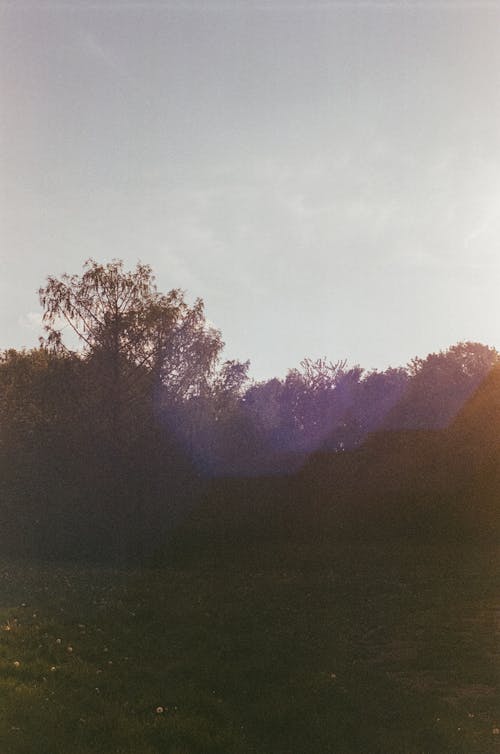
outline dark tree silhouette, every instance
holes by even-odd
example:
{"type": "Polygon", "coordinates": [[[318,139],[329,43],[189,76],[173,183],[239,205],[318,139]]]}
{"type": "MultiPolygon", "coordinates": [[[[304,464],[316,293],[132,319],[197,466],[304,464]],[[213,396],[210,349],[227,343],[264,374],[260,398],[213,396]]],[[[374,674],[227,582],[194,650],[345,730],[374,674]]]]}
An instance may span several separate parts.
{"type": "Polygon", "coordinates": [[[499,355],[495,348],[473,342],[460,342],[443,351],[430,354],[425,358],[414,358],[408,366],[409,379],[407,389],[401,400],[390,413],[385,427],[392,429],[437,429],[446,427],[453,419],[469,397],[485,378],[494,364],[498,363],[499,355]]]}
{"type": "Polygon", "coordinates": [[[81,428],[90,457],[90,468],[101,482],[101,494],[109,519],[108,527],[115,533],[117,557],[125,558],[130,547],[129,539],[144,528],[147,505],[152,510],[154,498],[163,495],[165,508],[174,506],[173,497],[179,493],[187,473],[188,459],[183,460],[175,439],[174,406],[207,392],[215,374],[219,355],[223,345],[219,331],[207,324],[202,300],[198,299],[190,307],[179,288],[162,295],[157,289],[153,273],[148,265],[138,264],[134,270],[127,271],[119,259],[103,265],[91,259],[85,263],[83,274],[48,278],[47,284],[39,292],[44,314],[46,336],[43,343],[48,350],[80,359],[86,381],[78,398],[85,403],[86,417],[81,428]]]}
{"type": "Polygon", "coordinates": [[[49,277],[46,285],[39,292],[46,332],[45,344],[57,351],[71,352],[68,338],[64,338],[68,331],[75,335],[82,354],[98,365],[101,382],[105,389],[110,418],[116,436],[121,434],[120,420],[124,405],[136,399],[138,386],[143,384],[167,387],[170,397],[177,399],[202,392],[210,378],[223,345],[219,331],[206,324],[203,302],[198,298],[190,308],[179,289],[173,289],[167,294],[158,293],[151,267],[139,263],[134,271],[126,271],[120,259],[104,265],[89,258],[81,276],[64,274],[59,278],[49,277]]]}
{"type": "Polygon", "coordinates": [[[39,293],[44,312],[45,335],[38,350],[0,353],[0,515],[2,547],[17,553],[126,559],[142,555],[165,542],[165,536],[209,490],[232,506],[240,495],[247,498],[249,516],[254,504],[268,507],[268,500],[287,499],[290,483],[278,477],[305,468],[299,507],[305,510],[312,499],[311,484],[318,477],[317,496],[328,507],[333,488],[340,489],[346,506],[365,497],[368,504],[382,487],[395,511],[404,485],[414,491],[405,498],[410,519],[423,501],[450,500],[451,478],[456,481],[454,496],[459,498],[459,488],[483,489],[477,479],[487,478],[492,501],[497,487],[496,445],[489,438],[478,441],[479,423],[456,422],[454,431],[443,431],[499,359],[496,349],[476,343],[459,343],[445,351],[414,360],[405,368],[366,372],[343,361],[305,359],[284,378],[249,384],[248,362],[220,360],[223,346],[220,332],[207,323],[201,298],[189,305],[180,289],[159,293],[151,267],[141,264],[128,271],[119,259],[103,265],[89,258],[81,274],[49,277],[39,293]],[[470,457],[476,458],[477,475],[458,474],[458,466],[469,469],[470,457]],[[210,482],[216,476],[244,477],[239,480],[210,482]],[[426,469],[424,482],[419,477],[422,463],[426,469]],[[468,446],[482,448],[471,456],[468,446]]]}

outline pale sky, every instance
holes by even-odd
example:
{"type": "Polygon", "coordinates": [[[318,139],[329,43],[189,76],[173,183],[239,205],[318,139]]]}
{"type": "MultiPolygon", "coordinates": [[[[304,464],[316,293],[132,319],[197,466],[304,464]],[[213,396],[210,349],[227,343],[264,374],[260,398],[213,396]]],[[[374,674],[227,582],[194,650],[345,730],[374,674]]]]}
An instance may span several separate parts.
{"type": "Polygon", "coordinates": [[[186,288],[189,300],[202,296],[208,318],[222,330],[228,358],[250,359],[254,378],[282,376],[305,356],[348,360],[368,368],[394,366],[465,339],[500,347],[500,4],[489,2],[237,2],[0,1],[0,231],[1,237],[0,348],[34,346],[40,331],[37,290],[48,274],[79,272],[88,256],[103,262],[118,257],[133,267],[138,259],[153,265],[160,290],[186,288]]]}

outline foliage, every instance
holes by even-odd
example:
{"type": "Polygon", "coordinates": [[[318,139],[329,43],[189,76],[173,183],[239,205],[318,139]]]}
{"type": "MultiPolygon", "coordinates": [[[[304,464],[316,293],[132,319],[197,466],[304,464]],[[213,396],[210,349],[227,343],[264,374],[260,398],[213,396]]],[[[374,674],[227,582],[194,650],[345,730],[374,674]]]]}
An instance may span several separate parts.
{"type": "Polygon", "coordinates": [[[206,324],[203,302],[198,298],[191,307],[187,304],[181,291],[175,288],[167,294],[158,293],[151,267],[138,263],[134,271],[126,271],[122,261],[116,260],[104,265],[90,259],[84,264],[84,272],[81,276],[64,274],[59,278],[49,277],[46,286],[39,290],[40,300],[43,307],[46,335],[45,344],[57,350],[69,351],[61,324],[65,323],[76,337],[85,355],[97,361],[102,368],[102,379],[107,381],[111,393],[116,396],[119,386],[125,392],[121,397],[124,401],[137,381],[151,374],[158,383],[168,388],[169,395],[177,400],[203,393],[206,389],[223,345],[219,331],[206,324]]]}
{"type": "Polygon", "coordinates": [[[140,263],[129,271],[119,259],[103,265],[89,258],[81,274],[51,276],[39,293],[44,312],[45,335],[40,348],[29,351],[5,351],[0,358],[0,484],[4,547],[61,556],[134,558],[160,545],[167,533],[202,496],[206,477],[229,476],[250,477],[296,471],[317,450],[338,455],[362,446],[368,436],[381,429],[433,429],[447,425],[498,359],[495,349],[476,343],[459,343],[443,352],[412,360],[406,368],[367,372],[342,360],[305,359],[285,376],[258,383],[249,381],[249,361],[222,360],[222,334],[206,321],[202,300],[188,304],[181,290],[159,293],[151,267],[140,263]]]}
{"type": "Polygon", "coordinates": [[[407,392],[400,404],[395,407],[388,420],[388,424],[391,428],[420,429],[435,429],[447,426],[487,375],[494,364],[499,362],[499,355],[495,348],[472,342],[463,342],[450,347],[446,350],[430,354],[425,359],[415,358],[409,363],[408,368],[410,379],[407,392]]]}

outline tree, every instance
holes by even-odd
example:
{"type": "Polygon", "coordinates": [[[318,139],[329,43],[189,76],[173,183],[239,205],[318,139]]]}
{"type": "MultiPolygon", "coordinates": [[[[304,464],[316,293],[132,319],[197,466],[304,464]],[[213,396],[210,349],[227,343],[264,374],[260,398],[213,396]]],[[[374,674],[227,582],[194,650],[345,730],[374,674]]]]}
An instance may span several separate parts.
{"type": "Polygon", "coordinates": [[[54,539],[66,542],[65,556],[72,550],[67,534],[69,525],[82,536],[82,506],[76,503],[77,491],[82,491],[79,475],[80,460],[84,454],[81,429],[81,418],[75,409],[75,395],[79,392],[82,363],[78,360],[40,348],[29,351],[10,350],[0,354],[0,516],[2,522],[2,547],[17,554],[55,552],[54,539]]]}
{"type": "Polygon", "coordinates": [[[360,379],[347,380],[342,386],[344,390],[344,412],[324,444],[324,448],[330,450],[350,450],[360,445],[369,433],[376,431],[382,428],[387,415],[404,394],[409,378],[408,374],[404,368],[389,368],[382,372],[373,370],[362,375],[360,379]],[[350,398],[346,402],[345,397],[350,398]]]}
{"type": "Polygon", "coordinates": [[[49,277],[46,286],[39,290],[40,301],[44,309],[45,345],[58,351],[71,352],[66,330],[75,337],[82,355],[97,366],[104,386],[111,420],[120,429],[120,415],[125,402],[136,400],[138,384],[157,391],[161,385],[166,388],[171,398],[178,400],[203,391],[210,379],[223,345],[220,332],[206,323],[203,302],[198,298],[191,307],[186,303],[183,292],[177,288],[163,295],[157,289],[151,266],[138,263],[134,271],[126,271],[120,259],[104,265],[90,259],[84,263],[84,272],[81,276],[64,274],[59,278],[49,277]]]}
{"type": "Polygon", "coordinates": [[[84,366],[79,399],[86,403],[86,425],[81,427],[82,445],[88,448],[89,470],[101,483],[101,489],[97,491],[109,516],[106,525],[116,533],[118,557],[126,557],[130,537],[143,530],[147,518],[145,506],[154,511],[153,501],[161,499],[172,511],[181,488],[188,489],[188,461],[183,456],[175,437],[174,425],[180,413],[173,408],[207,392],[213,380],[223,344],[220,332],[206,323],[203,302],[198,298],[191,307],[177,288],[164,295],[158,291],[151,267],[138,263],[135,270],[127,271],[119,259],[103,265],[90,258],[85,262],[83,274],[50,277],[39,293],[44,312],[45,337],[41,342],[46,349],[75,358],[84,366]]]}
{"type": "Polygon", "coordinates": [[[390,429],[442,429],[450,423],[469,397],[485,378],[494,364],[499,362],[499,353],[493,348],[476,342],[460,342],[443,351],[430,354],[424,359],[420,358],[413,359],[408,366],[409,379],[408,387],[401,400],[388,415],[386,427],[390,429]]]}
{"type": "Polygon", "coordinates": [[[347,361],[330,362],[325,359],[304,359],[300,364],[301,370],[294,369],[289,371],[284,382],[283,405],[286,406],[285,412],[291,421],[289,436],[293,438],[295,449],[304,452],[310,452],[322,447],[341,421],[354,399],[354,394],[363,370],[357,366],[347,368],[347,361]]]}

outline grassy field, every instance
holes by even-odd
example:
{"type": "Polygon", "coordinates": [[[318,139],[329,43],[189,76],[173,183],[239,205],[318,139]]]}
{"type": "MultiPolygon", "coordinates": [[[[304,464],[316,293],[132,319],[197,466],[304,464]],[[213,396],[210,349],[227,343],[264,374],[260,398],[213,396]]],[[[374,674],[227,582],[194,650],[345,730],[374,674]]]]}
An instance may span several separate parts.
{"type": "Polygon", "coordinates": [[[251,754],[351,754],[486,754],[500,751],[499,656],[500,606],[500,552],[394,544],[386,546],[339,545],[263,546],[251,551],[207,551],[174,563],[135,571],[5,562],[0,566],[0,752],[4,754],[111,754],[251,754]]]}

